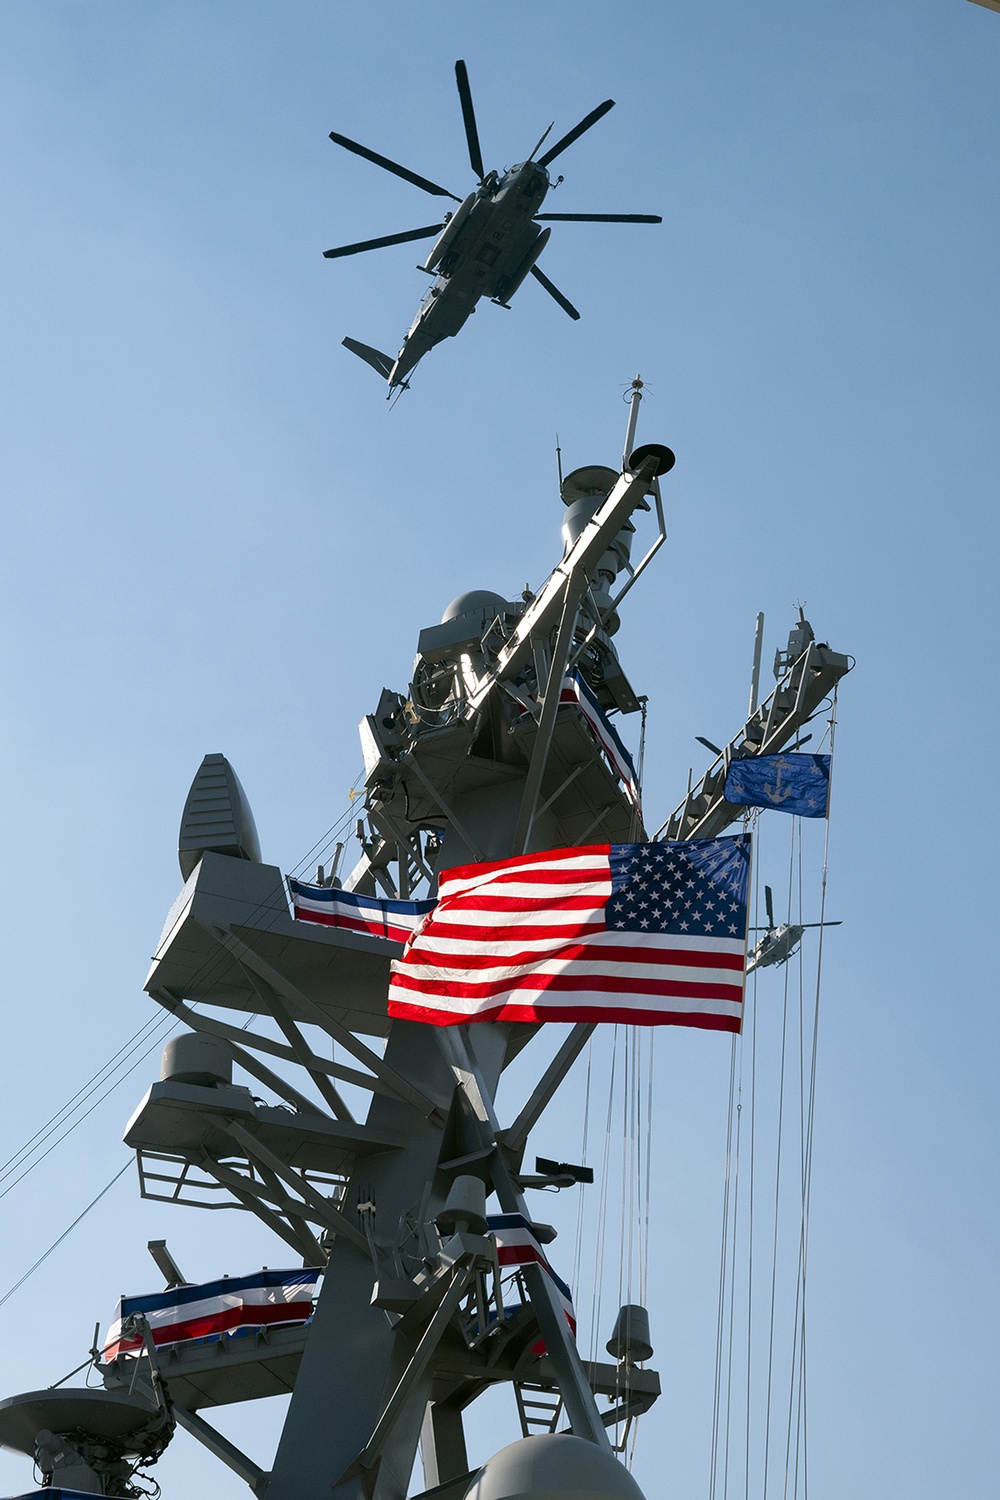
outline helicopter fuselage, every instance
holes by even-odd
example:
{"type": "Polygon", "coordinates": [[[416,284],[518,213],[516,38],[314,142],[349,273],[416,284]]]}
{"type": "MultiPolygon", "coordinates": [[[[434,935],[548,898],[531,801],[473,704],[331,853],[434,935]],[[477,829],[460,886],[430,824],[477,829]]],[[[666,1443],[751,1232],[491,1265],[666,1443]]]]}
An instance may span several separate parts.
{"type": "Polygon", "coordinates": [[[422,269],[438,272],[406,336],[387,380],[390,389],[402,383],[421,357],[433,346],[457,334],[484,295],[505,307],[532,268],[550,234],[533,221],[551,184],[547,171],[530,160],[509,169],[502,176],[491,172],[448,218],[422,269]]]}
{"type": "MultiPolygon", "coordinates": [[[[485,170],[466,64],[461,58],[454,65],[470,161],[479,186],[462,201],[444,186],[336,131],[329,132],[333,142],[437,198],[450,198],[459,206],[439,223],[330,248],[322,253],[330,260],[435,236],[434,245],[421,269],[435,278],[396,357],[347,336],[343,345],[367,363],[388,383],[389,395],[408,386],[407,377],[429,348],[458,333],[484,295],[505,308],[528,275],[532,275],[571,319],[578,320],[581,314],[535,264],[551,234],[550,226],[539,227],[538,212],[552,183],[548,167],[614,107],[614,99],[604,100],[539,156],[553,125],[549,125],[526,160],[500,173],[485,170]]],[[[598,223],[662,223],[660,215],[573,212],[541,215],[542,219],[598,223]]]]}

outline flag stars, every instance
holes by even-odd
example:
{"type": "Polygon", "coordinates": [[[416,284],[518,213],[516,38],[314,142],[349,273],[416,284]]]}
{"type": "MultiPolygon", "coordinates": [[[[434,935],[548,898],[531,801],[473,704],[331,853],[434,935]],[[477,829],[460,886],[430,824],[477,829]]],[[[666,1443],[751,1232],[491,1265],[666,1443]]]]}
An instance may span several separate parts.
{"type": "Polygon", "coordinates": [[[657,933],[689,933],[723,938],[745,915],[744,889],[748,878],[745,840],[728,838],[717,841],[634,851],[628,846],[617,846],[612,854],[612,898],[608,903],[609,930],[657,933]]]}

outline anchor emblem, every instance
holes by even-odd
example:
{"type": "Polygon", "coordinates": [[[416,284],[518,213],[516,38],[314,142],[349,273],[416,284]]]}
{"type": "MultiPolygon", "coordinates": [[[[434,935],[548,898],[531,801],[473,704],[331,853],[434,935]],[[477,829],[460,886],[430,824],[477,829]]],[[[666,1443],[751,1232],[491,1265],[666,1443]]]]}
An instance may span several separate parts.
{"type": "Polygon", "coordinates": [[[794,787],[786,785],[784,790],[781,785],[781,774],[783,769],[794,769],[795,762],[779,757],[774,760],[775,782],[773,786],[764,783],[762,789],[764,793],[772,803],[780,804],[789,797],[794,795],[794,787]]]}

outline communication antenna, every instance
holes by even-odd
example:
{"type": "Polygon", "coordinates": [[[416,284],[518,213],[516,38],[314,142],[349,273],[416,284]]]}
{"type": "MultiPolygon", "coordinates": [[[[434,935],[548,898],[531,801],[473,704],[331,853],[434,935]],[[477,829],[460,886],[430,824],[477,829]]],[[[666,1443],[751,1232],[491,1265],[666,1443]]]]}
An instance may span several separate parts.
{"type": "Polygon", "coordinates": [[[622,465],[623,472],[628,468],[629,457],[633,451],[639,408],[642,398],[643,381],[638,373],[631,383],[631,394],[627,398],[630,404],[630,408],[623,454],[622,465]]]}
{"type": "Polygon", "coordinates": [[[561,450],[558,433],[556,433],[556,447],[557,469],[560,493],[561,493],[563,481],[563,476],[561,460],[561,450]]]}
{"type": "Polygon", "coordinates": [[[749,715],[753,715],[757,708],[758,700],[764,621],[764,612],[758,612],[756,621],[749,708],[749,715]]]}

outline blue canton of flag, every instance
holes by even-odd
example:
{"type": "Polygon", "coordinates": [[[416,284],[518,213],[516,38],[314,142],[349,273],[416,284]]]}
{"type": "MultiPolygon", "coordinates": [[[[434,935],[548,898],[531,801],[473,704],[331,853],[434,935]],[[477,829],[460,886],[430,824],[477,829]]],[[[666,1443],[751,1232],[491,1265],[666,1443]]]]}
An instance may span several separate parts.
{"type": "Polygon", "coordinates": [[[746,933],[750,851],[748,836],[714,840],[677,842],[658,845],[610,845],[611,897],[608,903],[607,926],[610,931],[665,934],[743,940],[746,933]]]}
{"type": "Polygon", "coordinates": [[[827,815],[829,792],[831,757],[826,754],[790,753],[737,759],[732,762],[726,779],[723,794],[726,801],[737,806],[758,806],[777,809],[803,817],[823,818],[827,815]]]}

